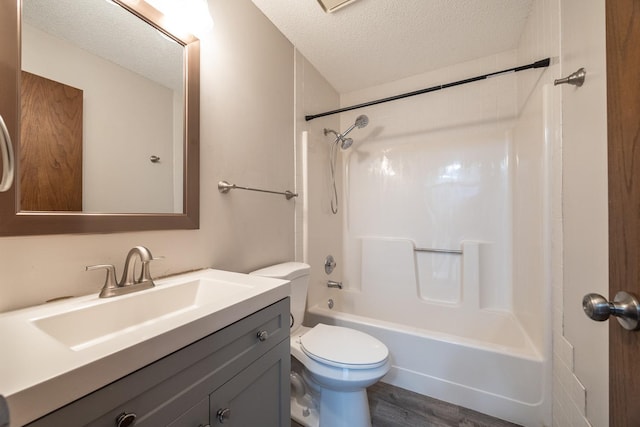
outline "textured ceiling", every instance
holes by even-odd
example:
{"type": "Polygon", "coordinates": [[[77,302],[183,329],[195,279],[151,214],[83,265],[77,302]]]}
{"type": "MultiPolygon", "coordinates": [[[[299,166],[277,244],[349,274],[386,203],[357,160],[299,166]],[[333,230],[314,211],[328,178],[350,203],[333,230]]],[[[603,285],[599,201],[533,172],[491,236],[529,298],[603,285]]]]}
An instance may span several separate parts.
{"type": "Polygon", "coordinates": [[[392,81],[431,70],[505,51],[516,47],[530,11],[532,2],[541,0],[359,0],[333,13],[326,14],[316,0],[251,0],[340,93],[344,93],[392,81]]]}
{"type": "Polygon", "coordinates": [[[83,49],[175,90],[182,90],[183,82],[183,47],[165,36],[149,25],[117,5],[101,0],[23,0],[23,18],[24,22],[58,38],[66,40],[83,49]]]}

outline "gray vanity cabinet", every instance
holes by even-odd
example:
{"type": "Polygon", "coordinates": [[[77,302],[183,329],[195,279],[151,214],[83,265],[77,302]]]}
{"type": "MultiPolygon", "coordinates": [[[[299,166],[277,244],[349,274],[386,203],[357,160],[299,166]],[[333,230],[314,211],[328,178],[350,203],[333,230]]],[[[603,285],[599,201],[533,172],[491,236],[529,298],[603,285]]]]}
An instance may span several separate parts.
{"type": "Polygon", "coordinates": [[[207,397],[186,412],[182,414],[176,419],[168,424],[168,427],[198,427],[208,425],[209,415],[209,403],[207,397]]]}
{"type": "Polygon", "coordinates": [[[226,426],[244,427],[255,426],[290,426],[290,412],[282,413],[281,396],[273,391],[273,384],[284,384],[289,388],[289,363],[285,363],[281,356],[284,352],[288,353],[290,344],[286,341],[278,345],[284,348],[277,348],[264,355],[260,360],[237,375],[210,395],[211,421],[212,426],[222,424],[226,426]]]}
{"type": "Polygon", "coordinates": [[[289,299],[285,298],[149,365],[31,423],[28,427],[61,426],[82,426],[109,427],[118,426],[118,419],[124,426],[149,427],[167,426],[176,427],[197,427],[209,425],[282,427],[290,425],[289,379],[290,365],[289,320],[289,299]]]}

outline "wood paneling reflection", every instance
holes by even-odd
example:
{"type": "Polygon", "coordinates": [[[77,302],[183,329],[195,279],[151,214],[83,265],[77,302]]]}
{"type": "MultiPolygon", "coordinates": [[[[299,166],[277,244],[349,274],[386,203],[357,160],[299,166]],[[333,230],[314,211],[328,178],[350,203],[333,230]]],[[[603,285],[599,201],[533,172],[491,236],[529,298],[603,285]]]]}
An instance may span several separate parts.
{"type": "Polygon", "coordinates": [[[21,129],[19,161],[20,187],[20,209],[30,211],[82,211],[82,154],[83,132],[83,91],[27,72],[23,71],[21,86],[21,129]]]}

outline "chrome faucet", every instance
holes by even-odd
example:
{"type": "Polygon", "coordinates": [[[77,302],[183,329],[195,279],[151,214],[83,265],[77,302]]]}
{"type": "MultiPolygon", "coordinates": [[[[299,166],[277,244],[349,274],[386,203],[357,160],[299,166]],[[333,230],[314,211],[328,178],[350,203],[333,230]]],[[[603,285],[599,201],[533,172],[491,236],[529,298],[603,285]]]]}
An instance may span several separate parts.
{"type": "Polygon", "coordinates": [[[153,257],[148,249],[143,246],[136,246],[130,250],[126,258],[122,277],[120,282],[120,286],[128,286],[145,282],[153,282],[149,276],[149,270],[148,266],[149,262],[153,260],[153,257]],[[140,258],[142,265],[142,270],[138,278],[134,278],[134,265],[130,264],[133,262],[136,255],[140,258]]]}
{"type": "Polygon", "coordinates": [[[332,288],[342,289],[343,287],[342,282],[335,281],[331,280],[328,280],[327,283],[327,287],[332,288]]]}
{"type": "Polygon", "coordinates": [[[150,288],[155,286],[150,274],[149,263],[155,259],[147,248],[143,246],[136,246],[128,252],[125,262],[124,270],[120,281],[116,282],[115,266],[108,264],[103,264],[87,266],[86,270],[106,269],[107,273],[104,285],[99,295],[100,298],[112,297],[150,288]],[[140,259],[142,265],[140,274],[135,278],[134,265],[136,257],[140,259]]]}

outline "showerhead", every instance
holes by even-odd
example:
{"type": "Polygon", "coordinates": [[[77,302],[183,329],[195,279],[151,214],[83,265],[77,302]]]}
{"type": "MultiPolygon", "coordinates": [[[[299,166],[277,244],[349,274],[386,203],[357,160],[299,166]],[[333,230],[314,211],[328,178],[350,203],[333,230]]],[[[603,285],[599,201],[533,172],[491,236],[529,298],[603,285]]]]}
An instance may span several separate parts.
{"type": "Polygon", "coordinates": [[[355,121],[355,126],[359,128],[363,128],[367,126],[369,121],[368,117],[365,115],[361,115],[357,117],[355,121]]]}
{"type": "Polygon", "coordinates": [[[334,144],[341,143],[341,148],[344,150],[348,149],[353,143],[353,140],[350,138],[344,138],[355,128],[363,128],[368,125],[369,120],[366,115],[359,115],[356,119],[353,125],[352,125],[343,133],[338,133],[330,129],[324,129],[324,134],[326,135],[330,133],[334,134],[336,137],[334,144]]]}
{"type": "Polygon", "coordinates": [[[344,150],[348,149],[353,143],[353,139],[351,138],[341,138],[341,148],[344,150]]]}
{"type": "Polygon", "coordinates": [[[356,119],[353,125],[350,126],[345,132],[341,134],[329,129],[324,128],[324,135],[332,134],[336,137],[330,147],[329,163],[331,176],[331,182],[333,189],[331,201],[331,210],[334,215],[338,212],[338,196],[336,186],[336,179],[335,174],[337,154],[337,148],[339,141],[341,149],[346,150],[351,147],[354,141],[350,138],[346,138],[346,135],[350,133],[355,127],[362,128],[368,125],[369,120],[366,115],[359,115],[356,119]]]}
{"type": "Polygon", "coordinates": [[[365,115],[361,115],[356,118],[356,119],[353,125],[350,126],[346,131],[341,134],[339,134],[343,137],[344,137],[351,132],[354,128],[358,127],[359,128],[363,128],[368,125],[369,120],[367,116],[365,115]]]}

